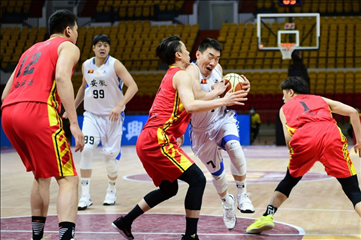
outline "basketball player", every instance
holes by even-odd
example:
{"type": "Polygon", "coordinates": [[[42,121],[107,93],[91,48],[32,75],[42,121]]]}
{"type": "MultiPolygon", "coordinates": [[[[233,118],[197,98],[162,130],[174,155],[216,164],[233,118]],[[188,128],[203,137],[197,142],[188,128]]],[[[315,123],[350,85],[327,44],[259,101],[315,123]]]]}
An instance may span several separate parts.
{"type": "MultiPolygon", "coordinates": [[[[195,99],[192,89],[193,84],[189,74],[185,70],[190,61],[189,53],[184,44],[178,36],[172,36],[163,40],[158,46],[156,50],[156,55],[160,58],[161,62],[168,64],[169,68],[162,81],[149,113],[149,118],[138,138],[136,146],[137,153],[145,169],[155,185],[160,188],[149,193],[125,216],[121,216],[113,222],[112,226],[118,230],[121,235],[127,239],[134,239],[131,230],[132,222],[140,215],[164,201],[176,195],[178,190],[178,184],[177,180],[180,179],[189,184],[189,187],[185,199],[186,225],[185,235],[181,238],[184,240],[193,239],[198,239],[197,230],[197,226],[206,180],[203,173],[193,161],[177,144],[177,138],[183,135],[186,130],[190,117],[190,113],[210,110],[225,105],[244,105],[239,101],[244,101],[247,93],[244,91],[233,93],[227,93],[225,97],[208,101],[196,100],[195,99]]],[[[225,90],[225,84],[218,84],[222,89],[225,90]]]]}
{"type": "Polygon", "coordinates": [[[75,102],[77,108],[84,99],[84,118],[82,130],[85,138],[85,146],[81,156],[80,166],[82,194],[78,204],[78,210],[84,210],[93,204],[91,200],[89,189],[92,172],[92,159],[94,151],[101,141],[102,145],[103,155],[108,178],[108,186],[103,205],[114,205],[116,202],[116,182],[118,175],[118,165],[117,160],[120,160],[121,150],[122,129],[124,118],[124,112],[126,104],[131,100],[138,90],[136,83],[125,67],[120,61],[109,55],[110,47],[110,40],[108,36],[101,34],[94,37],[92,45],[95,56],[85,61],[82,66],[83,80],[76,97],[75,102]],[[121,91],[124,83],[128,88],[125,94],[121,91]]]}
{"type": "Polygon", "coordinates": [[[58,10],[49,17],[49,28],[50,38],[46,41],[35,44],[22,54],[18,64],[7,83],[2,95],[2,122],[5,133],[13,146],[20,156],[27,171],[32,171],[35,179],[31,191],[31,205],[33,240],[39,240],[43,238],[44,228],[49,205],[49,188],[51,181],[51,177],[55,177],[59,187],[57,207],[59,226],[59,239],[64,240],[74,239],[77,211],[76,204],[78,199],[77,194],[79,181],[73,160],[72,153],[64,131],[60,112],[62,103],[68,113],[70,129],[76,141],[75,151],[82,151],[84,146],[84,137],[79,127],[73,98],[74,94],[71,79],[74,67],[79,60],[80,52],[75,44],[78,36],[77,16],[67,10],[58,10]]]}
{"type": "MultiPolygon", "coordinates": [[[[227,111],[225,106],[217,108],[213,108],[209,111],[200,113],[192,113],[191,122],[191,143],[194,154],[199,157],[213,177],[212,181],[215,188],[220,197],[223,207],[223,217],[224,223],[228,229],[232,229],[236,226],[235,203],[235,199],[233,195],[228,193],[226,175],[222,155],[222,150],[227,151],[231,161],[231,172],[236,183],[237,193],[238,209],[243,213],[253,213],[255,210],[249,198],[249,194],[246,190],[246,160],[241,146],[239,141],[238,124],[235,111],[227,111]]],[[[211,86],[222,79],[222,68],[219,62],[222,49],[218,41],[208,38],[202,40],[196,53],[197,60],[188,66],[186,71],[190,73],[196,89],[194,91],[198,93],[197,98],[204,99],[217,99],[221,93],[211,89],[211,86]],[[199,96],[200,92],[203,96],[199,96]]],[[[248,81],[248,92],[250,86],[248,81]]]]}
{"type": "Polygon", "coordinates": [[[337,125],[335,120],[332,116],[332,112],[338,114],[345,116],[349,116],[354,127],[357,141],[354,150],[361,158],[361,126],[358,112],[352,107],[337,101],[314,95],[310,96],[307,83],[300,77],[288,77],[280,84],[283,91],[283,99],[285,104],[280,108],[280,118],[283,124],[286,143],[289,148],[290,160],[285,178],[279,183],[265,212],[260,218],[256,219],[254,223],[247,228],[247,233],[260,233],[263,231],[270,230],[274,227],[273,216],[284,201],[287,200],[293,187],[298,183],[306,172],[309,171],[316,161],[320,161],[325,167],[327,174],[335,177],[340,183],[344,192],[351,201],[357,213],[361,218],[361,194],[355,168],[349,155],[347,140],[337,125]]]}

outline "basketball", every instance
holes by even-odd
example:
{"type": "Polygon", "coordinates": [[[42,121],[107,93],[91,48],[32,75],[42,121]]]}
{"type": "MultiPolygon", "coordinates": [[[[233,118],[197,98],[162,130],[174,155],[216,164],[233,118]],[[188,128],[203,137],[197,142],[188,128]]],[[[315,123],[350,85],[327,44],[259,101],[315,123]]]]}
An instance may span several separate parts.
{"type": "Polygon", "coordinates": [[[231,92],[242,90],[242,87],[245,85],[246,81],[244,76],[243,75],[241,76],[235,73],[229,73],[225,75],[224,75],[222,79],[222,82],[223,80],[225,84],[229,83],[229,84],[225,91],[221,96],[222,97],[231,89],[232,89],[231,92]]]}

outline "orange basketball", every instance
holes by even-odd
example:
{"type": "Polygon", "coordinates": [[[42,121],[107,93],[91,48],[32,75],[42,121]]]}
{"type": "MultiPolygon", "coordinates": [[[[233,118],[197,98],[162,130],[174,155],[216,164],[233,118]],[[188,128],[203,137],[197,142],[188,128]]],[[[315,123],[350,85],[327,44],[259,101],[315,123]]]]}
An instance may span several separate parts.
{"type": "Polygon", "coordinates": [[[229,73],[225,75],[224,75],[222,79],[222,82],[223,80],[225,84],[229,83],[229,84],[225,91],[221,96],[222,97],[231,89],[232,89],[231,92],[242,90],[242,87],[245,85],[246,81],[243,77],[235,73],[229,73]]]}

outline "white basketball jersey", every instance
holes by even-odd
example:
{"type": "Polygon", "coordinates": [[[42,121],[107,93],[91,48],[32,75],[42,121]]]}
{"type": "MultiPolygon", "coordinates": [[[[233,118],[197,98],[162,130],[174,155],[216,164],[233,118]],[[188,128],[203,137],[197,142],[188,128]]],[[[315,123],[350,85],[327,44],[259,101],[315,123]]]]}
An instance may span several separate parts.
{"type": "MultiPolygon", "coordinates": [[[[206,112],[194,113],[192,113],[191,118],[191,124],[192,128],[202,130],[208,130],[214,126],[213,124],[217,122],[220,118],[225,115],[226,107],[223,106],[206,112]]],[[[201,87],[202,91],[209,92],[212,90],[211,86],[213,86],[216,82],[221,81],[222,77],[222,74],[218,68],[219,67],[215,67],[212,72],[208,77],[204,77],[201,72],[198,66],[194,63],[191,64],[194,64],[199,70],[199,80],[201,87]]]]}
{"type": "Polygon", "coordinates": [[[84,67],[83,71],[84,77],[87,83],[85,90],[84,103],[84,109],[94,114],[101,115],[108,115],[113,108],[120,102],[123,97],[122,86],[123,88],[123,83],[120,78],[116,74],[114,68],[115,58],[108,56],[108,57],[104,64],[99,67],[96,66],[94,57],[85,61],[83,67],[84,67]]]}

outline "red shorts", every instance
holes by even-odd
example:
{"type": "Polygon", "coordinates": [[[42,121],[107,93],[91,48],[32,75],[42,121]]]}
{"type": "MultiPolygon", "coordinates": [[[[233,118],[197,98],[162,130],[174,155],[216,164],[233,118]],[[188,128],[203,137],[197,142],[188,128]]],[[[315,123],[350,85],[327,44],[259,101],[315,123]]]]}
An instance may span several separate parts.
{"type": "Polygon", "coordinates": [[[316,161],[320,161],[324,166],[327,174],[337,178],[344,178],[352,176],[356,174],[356,170],[349,155],[347,140],[335,123],[321,122],[316,123],[309,123],[298,129],[292,137],[290,143],[290,152],[289,171],[292,176],[296,178],[304,175],[308,171],[309,171],[316,161]]]}
{"type": "Polygon", "coordinates": [[[167,135],[160,129],[153,127],[151,128],[147,128],[142,131],[138,138],[136,146],[137,153],[146,171],[153,181],[155,186],[159,186],[162,180],[166,180],[173,182],[195,162],[177,145],[176,139],[172,136],[167,135]]]}
{"type": "Polygon", "coordinates": [[[43,103],[29,102],[24,102],[4,107],[2,111],[2,122],[4,131],[13,146],[20,156],[27,171],[33,171],[35,179],[40,178],[71,176],[77,175],[70,147],[64,132],[62,120],[55,108],[43,103]]]}

